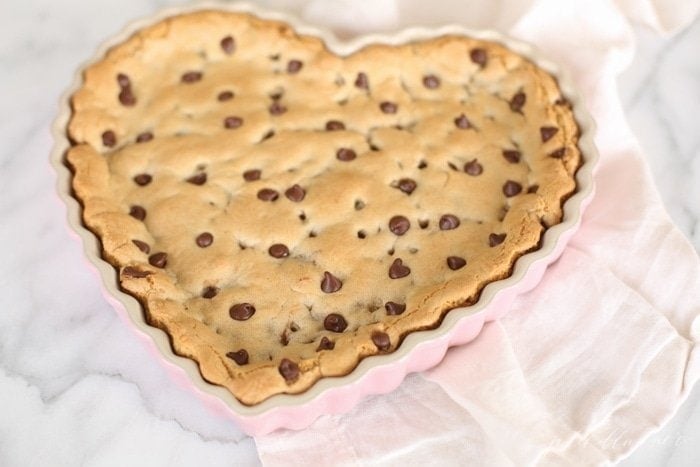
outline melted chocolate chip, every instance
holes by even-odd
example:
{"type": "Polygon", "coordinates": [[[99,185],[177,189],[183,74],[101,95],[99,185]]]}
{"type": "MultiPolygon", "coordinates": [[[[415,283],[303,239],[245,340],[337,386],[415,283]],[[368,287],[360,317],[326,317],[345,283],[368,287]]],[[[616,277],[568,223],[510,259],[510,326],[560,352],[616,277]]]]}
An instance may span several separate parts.
{"type": "Polygon", "coordinates": [[[115,146],[117,142],[116,134],[111,130],[104,131],[101,136],[102,144],[106,147],[110,147],[110,148],[115,146]]]}
{"type": "Polygon", "coordinates": [[[152,274],[154,272],[141,270],[135,267],[127,266],[122,271],[122,276],[132,278],[144,278],[152,274]]]}
{"type": "Polygon", "coordinates": [[[240,321],[244,321],[249,319],[255,314],[256,310],[254,306],[249,303],[245,302],[236,304],[230,307],[229,312],[230,317],[235,320],[240,321]]]}
{"type": "Polygon", "coordinates": [[[128,107],[136,105],[136,98],[134,95],[130,86],[122,88],[118,96],[119,102],[123,105],[128,107]]]}
{"type": "Polygon", "coordinates": [[[449,256],[446,261],[446,262],[448,266],[451,270],[456,270],[460,269],[466,265],[466,261],[464,258],[455,256],[449,256]]]}
{"type": "Polygon", "coordinates": [[[433,75],[426,75],[423,79],[423,84],[426,88],[431,89],[435,89],[439,87],[440,85],[440,80],[437,76],[433,75]]]}
{"type": "Polygon", "coordinates": [[[136,142],[139,143],[144,143],[152,140],[154,136],[152,132],[141,132],[136,138],[136,142]]]}
{"type": "Polygon", "coordinates": [[[202,292],[201,296],[206,299],[211,299],[217,295],[219,291],[220,290],[216,287],[212,286],[207,286],[209,287],[204,288],[202,292]]]}
{"type": "Polygon", "coordinates": [[[275,258],[283,258],[289,256],[289,250],[287,246],[283,244],[274,244],[269,247],[268,251],[269,255],[275,258]]]}
{"type": "Polygon", "coordinates": [[[325,336],[323,337],[322,337],[316,350],[317,351],[326,350],[330,350],[334,349],[335,343],[325,336]]]}
{"type": "Polygon", "coordinates": [[[207,174],[203,172],[194,175],[186,179],[187,182],[196,185],[200,186],[207,182],[207,174]]]}
{"type": "Polygon", "coordinates": [[[467,174],[472,176],[476,176],[480,175],[483,171],[483,166],[479,163],[477,159],[467,162],[464,166],[464,170],[467,174]]]}
{"type": "Polygon", "coordinates": [[[454,215],[450,214],[446,214],[440,217],[439,224],[439,228],[442,230],[451,230],[457,228],[460,224],[460,220],[454,215]]]}
{"type": "Polygon", "coordinates": [[[369,83],[367,75],[363,72],[359,72],[357,76],[355,81],[354,84],[357,88],[364,89],[366,90],[369,89],[369,83]]]}
{"type": "Polygon", "coordinates": [[[372,341],[379,351],[386,351],[390,348],[391,344],[389,336],[385,332],[379,331],[374,331],[371,335],[372,341]]]}
{"type": "Polygon", "coordinates": [[[417,183],[412,179],[408,178],[404,178],[399,180],[397,184],[397,188],[401,191],[409,195],[416,189],[417,183]]]}
{"type": "Polygon", "coordinates": [[[409,275],[411,271],[409,267],[403,264],[402,259],[396,258],[393,262],[389,269],[389,277],[392,279],[397,279],[405,277],[409,275]]]}
{"type": "Polygon", "coordinates": [[[243,120],[241,117],[235,116],[229,116],[224,119],[224,127],[227,129],[236,129],[242,126],[243,124],[243,120]]]}
{"type": "Polygon", "coordinates": [[[395,235],[400,236],[404,235],[408,231],[410,227],[410,223],[409,219],[404,216],[398,215],[391,218],[389,222],[389,228],[395,235]]]}
{"type": "Polygon", "coordinates": [[[339,314],[335,313],[330,313],[324,320],[324,327],[326,330],[338,333],[343,332],[347,327],[347,323],[343,316],[339,314]]]}
{"type": "Polygon", "coordinates": [[[541,127],[540,130],[541,138],[542,142],[546,142],[552,138],[558,131],[558,127],[541,127]]]}
{"type": "Polygon", "coordinates": [[[394,103],[389,101],[384,101],[380,103],[380,109],[383,113],[388,114],[394,114],[397,112],[398,108],[397,104],[394,103]]]}
{"type": "Polygon", "coordinates": [[[147,214],[145,209],[141,206],[137,205],[134,205],[130,207],[129,215],[130,215],[135,218],[142,221],[144,220],[147,214]]]}
{"type": "Polygon", "coordinates": [[[280,374],[287,382],[291,382],[295,380],[299,377],[300,371],[299,366],[294,362],[288,359],[283,358],[280,363],[278,369],[280,374]]]}
{"type": "Polygon", "coordinates": [[[261,170],[257,169],[251,169],[244,172],[243,175],[244,180],[250,182],[259,180],[261,176],[261,170]]]}
{"type": "Polygon", "coordinates": [[[329,272],[325,270],[324,275],[320,286],[322,291],[326,293],[332,293],[336,292],[341,289],[343,284],[342,281],[329,272]]]}
{"type": "Polygon", "coordinates": [[[271,202],[277,200],[279,196],[278,192],[275,190],[267,188],[262,188],[264,189],[259,190],[257,194],[257,198],[264,201],[269,201],[271,202]]]}
{"type": "Polygon", "coordinates": [[[340,148],[336,153],[336,157],[338,160],[345,161],[351,161],[357,157],[355,151],[351,149],[347,148],[340,148]]]}
{"type": "Polygon", "coordinates": [[[208,247],[212,244],[214,239],[212,234],[208,232],[204,232],[202,233],[196,237],[196,243],[199,247],[204,248],[208,247]]]}
{"type": "Polygon", "coordinates": [[[229,55],[233,53],[235,50],[235,41],[233,37],[231,36],[227,36],[220,40],[220,45],[222,49],[225,53],[229,55]]]}
{"type": "Polygon", "coordinates": [[[563,158],[566,152],[566,150],[565,146],[554,151],[549,154],[549,157],[556,158],[560,159],[563,158]]]}
{"type": "Polygon", "coordinates": [[[511,99],[509,103],[510,109],[514,112],[521,112],[522,108],[526,101],[526,94],[522,92],[517,92],[511,99]]]}
{"type": "Polygon", "coordinates": [[[133,177],[134,182],[138,185],[140,186],[144,186],[149,184],[152,180],[152,176],[148,174],[142,173],[144,174],[139,174],[133,177]]]}
{"type": "Polygon", "coordinates": [[[484,48],[475,48],[470,51],[470,57],[472,62],[482,67],[486,66],[487,60],[487,54],[484,48]]]}
{"type": "Polygon", "coordinates": [[[196,71],[188,71],[181,76],[181,81],[184,83],[188,83],[188,84],[196,82],[201,80],[203,76],[202,72],[196,71]]]}
{"type": "Polygon", "coordinates": [[[290,200],[294,202],[301,202],[305,197],[306,193],[304,189],[298,184],[294,184],[294,185],[288,188],[285,192],[285,196],[290,200]]]}
{"type": "Polygon", "coordinates": [[[229,352],[225,355],[229,358],[233,360],[240,366],[248,364],[249,360],[249,356],[248,352],[244,349],[240,349],[234,352],[229,352]]]}
{"type": "Polygon", "coordinates": [[[503,156],[509,163],[513,163],[514,164],[519,162],[521,157],[521,152],[516,150],[503,150],[502,152],[503,156]]]}
{"type": "Polygon", "coordinates": [[[132,243],[142,252],[147,255],[150,251],[150,246],[146,243],[140,240],[134,239],[132,239],[132,243]]]}
{"type": "Polygon", "coordinates": [[[279,115],[283,114],[288,110],[286,106],[282,105],[279,101],[275,100],[270,106],[268,110],[271,115],[279,115]]]}
{"type": "Polygon", "coordinates": [[[492,247],[496,246],[500,244],[505,240],[506,236],[505,232],[501,234],[491,233],[489,236],[489,246],[492,247]]]}
{"type": "Polygon", "coordinates": [[[295,74],[299,72],[302,68],[303,67],[303,63],[301,61],[297,60],[290,60],[287,65],[287,72],[290,74],[295,74]]]}
{"type": "Polygon", "coordinates": [[[517,182],[509,180],[503,185],[503,193],[508,197],[512,197],[518,195],[522,190],[522,185],[517,182]]]}
{"type": "Polygon", "coordinates": [[[158,268],[165,268],[167,264],[167,254],[163,252],[159,252],[149,256],[148,260],[151,265],[158,268]]]}
{"type": "Polygon", "coordinates": [[[405,310],[406,309],[406,305],[402,303],[398,303],[391,301],[389,301],[385,303],[385,308],[387,316],[388,315],[398,315],[402,314],[405,310]]]}
{"type": "Polygon", "coordinates": [[[331,120],[327,122],[326,121],[325,129],[328,131],[333,131],[344,130],[345,126],[343,122],[335,120],[331,120]]]}
{"type": "Polygon", "coordinates": [[[457,128],[462,129],[468,129],[472,126],[464,113],[463,113],[454,119],[454,123],[457,128]]]}
{"type": "Polygon", "coordinates": [[[234,93],[233,92],[229,90],[225,90],[225,91],[220,92],[217,97],[218,102],[224,102],[230,100],[234,97],[234,93]]]}

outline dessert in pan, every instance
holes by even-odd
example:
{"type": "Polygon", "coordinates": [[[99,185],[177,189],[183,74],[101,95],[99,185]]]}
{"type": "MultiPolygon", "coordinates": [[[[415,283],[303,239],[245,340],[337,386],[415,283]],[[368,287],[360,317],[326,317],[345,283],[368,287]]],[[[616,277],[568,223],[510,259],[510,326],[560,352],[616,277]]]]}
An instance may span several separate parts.
{"type": "Polygon", "coordinates": [[[562,220],[563,204],[577,189],[575,174],[582,161],[578,125],[554,78],[531,61],[497,43],[452,34],[396,46],[372,44],[343,57],[330,52],[320,38],[297,34],[287,23],[262,19],[247,13],[207,10],[175,15],[137,31],[84,70],[80,86],[70,98],[71,114],[67,129],[71,144],[64,157],[72,172],[72,191],[81,204],[83,222],[101,241],[102,257],[117,269],[121,289],[139,300],[147,322],[168,332],[174,353],[196,360],[206,381],[225,387],[243,404],[255,405],[276,394],[305,392],[322,378],[349,374],[364,357],[394,352],[409,333],[437,327],[451,309],[476,303],[485,285],[509,276],[517,258],[539,248],[544,231],[562,220]]]}

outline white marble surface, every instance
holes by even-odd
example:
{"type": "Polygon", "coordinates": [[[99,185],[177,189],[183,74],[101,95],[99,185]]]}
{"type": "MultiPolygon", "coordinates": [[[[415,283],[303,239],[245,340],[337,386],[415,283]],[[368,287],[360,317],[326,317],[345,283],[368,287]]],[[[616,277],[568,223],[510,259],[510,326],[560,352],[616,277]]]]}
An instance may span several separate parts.
{"type": "MultiPolygon", "coordinates": [[[[254,441],[239,432],[226,418],[207,411],[194,396],[171,384],[168,376],[102,297],[96,277],[83,266],[81,246],[66,232],[63,209],[53,193],[54,175],[46,162],[51,145],[49,126],[56,112],[56,98],[69,82],[75,66],[90,55],[99,41],[121,28],[127,21],[176,2],[161,0],[84,1],[10,0],[3,4],[0,20],[0,80],[3,114],[0,135],[5,142],[0,148],[0,217],[4,220],[0,232],[0,404],[0,465],[245,465],[257,463],[254,441]]],[[[632,127],[638,135],[669,212],[696,247],[700,249],[700,127],[697,116],[700,106],[700,20],[674,38],[663,38],[639,27],[639,50],[633,66],[620,79],[621,96],[632,127]]],[[[662,431],[651,437],[623,464],[629,466],[700,466],[700,388],[696,388],[679,412],[662,431]]],[[[292,7],[301,0],[286,0],[292,7]]],[[[627,442],[623,436],[613,442],[627,442]]],[[[371,22],[362,22],[371,30],[371,22]]]]}

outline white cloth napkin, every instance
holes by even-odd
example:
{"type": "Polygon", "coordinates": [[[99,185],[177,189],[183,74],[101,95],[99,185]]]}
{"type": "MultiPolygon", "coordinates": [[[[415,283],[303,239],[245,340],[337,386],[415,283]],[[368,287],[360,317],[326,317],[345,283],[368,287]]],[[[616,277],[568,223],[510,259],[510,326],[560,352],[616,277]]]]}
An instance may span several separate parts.
{"type": "Polygon", "coordinates": [[[599,127],[596,140],[601,153],[597,195],[587,211],[582,226],[559,261],[549,268],[538,288],[518,298],[508,316],[485,327],[481,335],[469,345],[451,349],[442,363],[431,371],[408,377],[394,393],[369,398],[348,414],[323,417],[304,431],[280,431],[255,439],[263,464],[333,465],[466,465],[594,465],[620,459],[672,416],[700,375],[700,359],[696,345],[700,338],[700,263],[696,254],[665,213],[640,150],[625,121],[617,93],[615,79],[633,57],[633,35],[628,21],[641,21],[667,34],[691,22],[700,2],[680,0],[590,0],[503,0],[498,2],[405,0],[280,2],[266,3],[295,10],[309,22],[330,26],[344,34],[374,30],[391,30],[411,24],[459,22],[474,27],[496,27],[536,44],[547,55],[570,69],[599,127]]]}

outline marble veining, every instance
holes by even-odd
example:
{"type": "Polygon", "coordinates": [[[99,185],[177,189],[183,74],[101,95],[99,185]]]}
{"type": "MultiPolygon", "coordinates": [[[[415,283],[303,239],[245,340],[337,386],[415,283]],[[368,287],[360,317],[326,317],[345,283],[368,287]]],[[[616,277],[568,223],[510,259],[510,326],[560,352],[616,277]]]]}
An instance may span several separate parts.
{"type": "MultiPolygon", "coordinates": [[[[132,330],[120,320],[102,296],[97,277],[84,266],[80,244],[71,237],[65,225],[65,211],[54,193],[55,176],[46,161],[52,144],[49,128],[57,109],[57,97],[68,84],[77,64],[89,57],[102,39],[120,29],[127,21],[181,1],[162,0],[105,2],[31,0],[7,2],[0,17],[0,87],[3,91],[3,116],[0,132],[4,143],[0,148],[0,215],[3,221],[0,231],[0,286],[0,465],[254,465],[258,463],[254,441],[237,430],[228,419],[207,409],[190,392],[175,385],[132,330]]],[[[644,151],[669,213],[699,251],[700,247],[700,133],[696,114],[700,100],[700,20],[684,32],[667,40],[640,28],[638,55],[630,69],[619,80],[621,96],[627,115],[644,151]]],[[[649,438],[623,465],[660,465],[675,466],[700,465],[700,391],[697,387],[681,410],[662,431],[649,438]]],[[[360,11],[357,22],[365,29],[392,28],[400,16],[363,21],[360,11]]],[[[299,12],[305,2],[295,0],[273,2],[299,12]]],[[[311,22],[315,18],[311,6],[304,13],[311,22]]]]}

